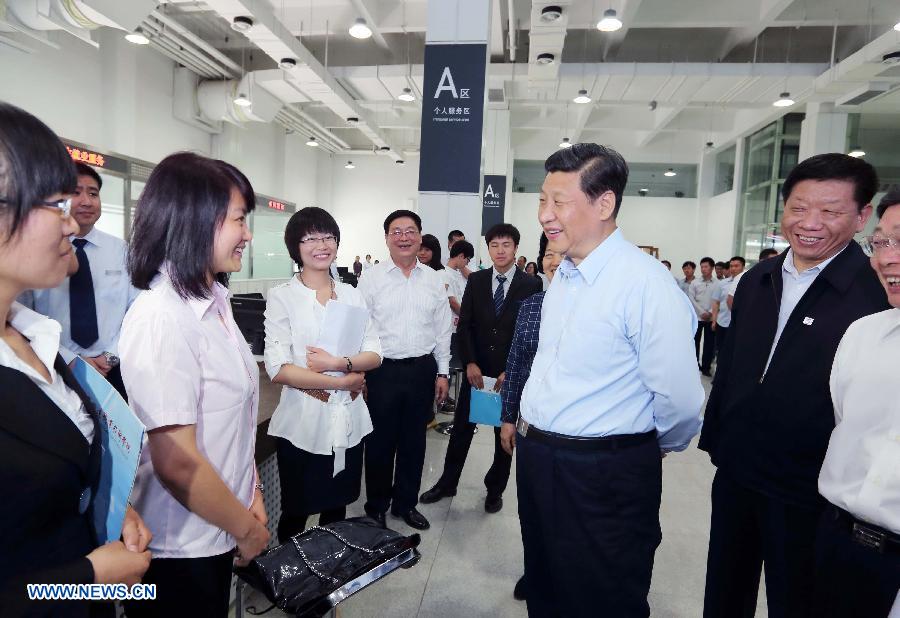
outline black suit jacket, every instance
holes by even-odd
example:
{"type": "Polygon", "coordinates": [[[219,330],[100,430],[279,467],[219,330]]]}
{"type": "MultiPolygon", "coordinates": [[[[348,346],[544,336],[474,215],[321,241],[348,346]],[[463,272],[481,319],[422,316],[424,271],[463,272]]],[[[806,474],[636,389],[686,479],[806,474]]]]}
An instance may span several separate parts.
{"type": "Polygon", "coordinates": [[[472,362],[477,364],[485,376],[498,377],[505,369],[520,304],[526,298],[542,289],[541,280],[515,268],[511,281],[505,282],[508,287],[503,307],[499,316],[495,315],[492,287],[493,268],[473,272],[469,277],[461,305],[457,333],[459,352],[463,367],[472,362]]]}
{"type": "Polygon", "coordinates": [[[713,463],[739,483],[784,502],[809,506],[820,505],[816,482],[835,421],[829,386],[830,372],[838,344],[850,324],[860,318],[889,308],[886,294],[859,245],[853,241],[818,276],[789,317],[767,372],[765,367],[776,333],[783,286],[783,265],[786,254],[759,263],[742,277],[735,295],[731,324],[719,357],[714,384],[706,408],[699,448],[709,452],[713,463]]]}
{"type": "Polygon", "coordinates": [[[80,495],[86,486],[96,487],[99,467],[99,427],[95,410],[61,358],[57,357],[55,368],[70,387],[77,392],[96,421],[94,445],[89,445],[72,421],[23,373],[0,366],[0,484],[5,494],[0,515],[0,616],[87,616],[91,611],[89,602],[27,602],[25,584],[30,583],[62,583],[85,584],[93,583],[93,568],[86,557],[97,545],[90,522],[90,510],[85,514],[79,514],[80,495]]]}

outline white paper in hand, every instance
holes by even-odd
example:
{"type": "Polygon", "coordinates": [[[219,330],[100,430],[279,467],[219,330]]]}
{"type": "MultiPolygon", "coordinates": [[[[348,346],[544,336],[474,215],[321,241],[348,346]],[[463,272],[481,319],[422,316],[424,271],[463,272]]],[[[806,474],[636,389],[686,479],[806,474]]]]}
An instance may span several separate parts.
{"type": "MultiPolygon", "coordinates": [[[[326,305],[318,342],[316,346],[335,356],[344,357],[354,356],[361,351],[369,318],[369,313],[367,309],[332,300],[326,305]]],[[[344,372],[326,372],[327,375],[340,376],[344,372]]]]}

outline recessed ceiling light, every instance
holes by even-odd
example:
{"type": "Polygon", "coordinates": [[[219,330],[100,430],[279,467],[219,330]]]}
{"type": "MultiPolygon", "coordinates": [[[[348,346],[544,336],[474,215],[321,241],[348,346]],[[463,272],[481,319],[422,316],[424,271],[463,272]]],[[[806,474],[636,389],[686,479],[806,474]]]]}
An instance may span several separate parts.
{"type": "Polygon", "coordinates": [[[243,33],[249,32],[252,28],[254,23],[251,17],[245,16],[237,16],[233,18],[231,26],[233,30],[243,33]]]}
{"type": "Polygon", "coordinates": [[[597,30],[604,32],[613,32],[623,28],[623,23],[618,18],[615,10],[610,8],[605,11],[603,17],[597,24],[597,30]]]}
{"type": "Polygon", "coordinates": [[[243,93],[239,93],[234,99],[233,102],[237,105],[243,107],[247,107],[251,106],[252,102],[247,95],[243,93]]]}
{"type": "Polygon", "coordinates": [[[649,189],[647,188],[642,188],[638,190],[638,193],[642,196],[646,196],[649,191],[649,189]]]}
{"type": "Polygon", "coordinates": [[[566,136],[558,146],[560,148],[570,148],[572,145],[569,138],[567,137],[566,136]]]}
{"type": "Polygon", "coordinates": [[[543,65],[548,65],[552,64],[555,60],[555,55],[551,53],[542,53],[537,55],[536,60],[537,63],[543,65]]]}
{"type": "Polygon", "coordinates": [[[578,104],[585,104],[590,103],[592,99],[589,97],[586,89],[579,89],[577,96],[572,101],[578,104]]]}
{"type": "Polygon", "coordinates": [[[317,147],[319,144],[315,137],[313,136],[312,135],[306,143],[307,146],[313,147],[317,147]]]}
{"type": "Polygon", "coordinates": [[[396,160],[395,163],[399,165],[404,165],[405,163],[405,161],[403,160],[396,160]]]}
{"type": "Polygon", "coordinates": [[[133,44],[142,45],[146,45],[150,42],[148,38],[142,33],[142,29],[138,26],[133,33],[126,34],[124,38],[129,42],[133,44]]]}
{"type": "Polygon", "coordinates": [[[348,117],[346,120],[347,124],[351,126],[356,126],[360,120],[356,117],[348,117]]]}
{"type": "Polygon", "coordinates": [[[555,5],[550,5],[542,8],[540,19],[544,22],[553,22],[558,20],[562,15],[562,7],[555,5]]]}
{"type": "Polygon", "coordinates": [[[294,58],[287,57],[281,59],[279,63],[279,67],[286,70],[295,68],[297,63],[294,58]]]}
{"type": "Polygon", "coordinates": [[[677,174],[674,169],[670,167],[664,172],[664,176],[669,177],[673,177],[677,175],[677,174]]]}
{"type": "Polygon", "coordinates": [[[899,22],[894,26],[894,30],[899,31],[900,31],[900,22],[899,22]]]}
{"type": "Polygon", "coordinates": [[[347,169],[355,169],[355,165],[351,162],[353,161],[348,161],[346,165],[344,167],[347,169]]]}
{"type": "Polygon", "coordinates": [[[411,102],[415,101],[415,97],[412,93],[410,88],[406,87],[398,97],[399,100],[407,102],[411,102]]]}
{"type": "Polygon", "coordinates": [[[859,158],[864,157],[866,153],[860,146],[855,146],[849,151],[848,155],[852,157],[859,158]]]}
{"type": "Polygon", "coordinates": [[[360,39],[366,39],[372,36],[372,31],[364,19],[360,17],[356,19],[353,25],[349,29],[349,34],[355,38],[360,39]]]}
{"type": "Polygon", "coordinates": [[[779,99],[773,102],[773,106],[780,107],[788,107],[794,105],[795,101],[790,97],[790,92],[782,92],[779,97],[779,99]]]}

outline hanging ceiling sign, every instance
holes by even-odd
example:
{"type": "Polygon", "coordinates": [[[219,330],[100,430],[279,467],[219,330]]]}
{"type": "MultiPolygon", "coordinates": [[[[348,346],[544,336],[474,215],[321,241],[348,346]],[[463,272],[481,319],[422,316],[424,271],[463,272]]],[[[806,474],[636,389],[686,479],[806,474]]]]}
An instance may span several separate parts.
{"type": "Polygon", "coordinates": [[[128,162],[124,159],[63,142],[67,150],[74,161],[84,163],[98,168],[120,173],[127,174],[128,170],[128,162]]]}
{"type": "Polygon", "coordinates": [[[505,199],[506,187],[506,175],[485,175],[482,196],[483,209],[482,214],[482,227],[481,234],[485,235],[488,230],[495,225],[504,222],[505,199]]]}
{"type": "Polygon", "coordinates": [[[485,44],[426,44],[421,130],[421,154],[419,174],[419,191],[428,192],[478,193],[480,184],[481,153],[487,49],[485,44]]]}

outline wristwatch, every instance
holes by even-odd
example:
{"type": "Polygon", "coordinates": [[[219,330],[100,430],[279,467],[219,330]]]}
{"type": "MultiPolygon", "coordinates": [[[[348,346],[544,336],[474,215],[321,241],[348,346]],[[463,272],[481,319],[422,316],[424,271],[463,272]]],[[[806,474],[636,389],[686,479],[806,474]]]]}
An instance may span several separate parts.
{"type": "Polygon", "coordinates": [[[440,373],[435,377],[440,378],[449,379],[449,375],[447,374],[440,374],[440,373]]]}
{"type": "Polygon", "coordinates": [[[260,493],[265,493],[265,488],[264,483],[260,482],[260,483],[255,484],[255,489],[259,489],[260,493]]]}
{"type": "Polygon", "coordinates": [[[348,373],[352,372],[353,368],[353,366],[352,362],[349,357],[344,357],[347,362],[346,367],[346,372],[348,373]]]}

